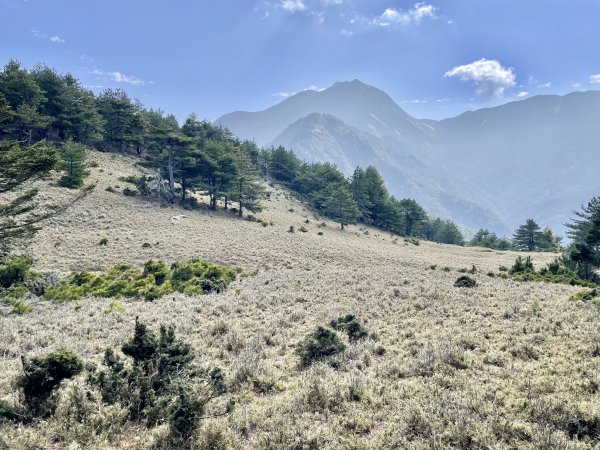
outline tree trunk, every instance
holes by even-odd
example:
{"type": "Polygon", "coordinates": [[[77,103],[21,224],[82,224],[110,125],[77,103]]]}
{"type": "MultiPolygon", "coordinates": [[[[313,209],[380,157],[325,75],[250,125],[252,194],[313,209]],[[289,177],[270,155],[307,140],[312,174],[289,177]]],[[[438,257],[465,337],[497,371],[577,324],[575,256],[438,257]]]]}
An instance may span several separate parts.
{"type": "Polygon", "coordinates": [[[174,178],[173,155],[173,147],[169,146],[168,164],[169,182],[170,193],[172,200],[173,202],[175,198],[175,183],[174,178]]]}
{"type": "Polygon", "coordinates": [[[243,215],[243,198],[242,194],[243,188],[243,183],[242,179],[240,179],[239,186],[239,209],[238,213],[239,217],[242,217],[243,215]]]}

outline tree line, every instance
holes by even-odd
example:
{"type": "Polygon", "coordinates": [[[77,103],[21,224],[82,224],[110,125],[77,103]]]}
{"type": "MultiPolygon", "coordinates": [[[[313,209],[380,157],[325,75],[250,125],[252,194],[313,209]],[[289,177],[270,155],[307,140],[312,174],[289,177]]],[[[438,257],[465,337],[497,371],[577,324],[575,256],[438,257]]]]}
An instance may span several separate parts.
{"type": "Polygon", "coordinates": [[[407,198],[399,200],[389,194],[382,177],[375,167],[370,166],[365,169],[357,167],[349,179],[332,163],[310,163],[302,161],[290,150],[280,147],[261,150],[260,156],[271,177],[297,193],[310,203],[312,207],[339,222],[343,230],[345,225],[360,223],[368,224],[399,235],[421,237],[432,241],[450,244],[464,245],[464,238],[457,225],[451,221],[428,217],[426,212],[415,200],[407,198]]]}
{"type": "Polygon", "coordinates": [[[467,244],[470,246],[475,246],[489,248],[499,250],[534,251],[546,251],[555,252],[561,250],[562,237],[556,236],[550,227],[542,229],[538,223],[533,219],[527,219],[527,221],[516,229],[512,238],[500,237],[497,234],[486,229],[479,229],[467,244]]]}
{"type": "Polygon", "coordinates": [[[157,109],[147,108],[119,89],[107,89],[96,95],[84,87],[70,74],[63,75],[44,65],[38,65],[28,70],[12,59],[0,73],[0,139],[25,148],[44,141],[58,148],[58,167],[65,172],[59,184],[69,187],[81,187],[85,173],[85,146],[105,151],[130,152],[142,158],[141,164],[151,170],[153,175],[139,180],[142,193],[158,195],[170,202],[194,203],[196,198],[189,192],[199,193],[208,197],[209,208],[216,209],[219,204],[226,208],[235,203],[240,217],[244,210],[259,211],[265,192],[259,176],[270,176],[307,199],[317,211],[339,222],[342,227],[359,222],[372,225],[397,234],[421,237],[439,242],[464,245],[464,238],[454,222],[429,218],[423,208],[413,199],[396,199],[388,193],[382,177],[374,167],[360,168],[348,179],[332,164],[324,163],[309,164],[301,161],[290,151],[283,148],[260,150],[254,142],[237,140],[229,131],[191,114],[180,126],[175,116],[157,109]]]}

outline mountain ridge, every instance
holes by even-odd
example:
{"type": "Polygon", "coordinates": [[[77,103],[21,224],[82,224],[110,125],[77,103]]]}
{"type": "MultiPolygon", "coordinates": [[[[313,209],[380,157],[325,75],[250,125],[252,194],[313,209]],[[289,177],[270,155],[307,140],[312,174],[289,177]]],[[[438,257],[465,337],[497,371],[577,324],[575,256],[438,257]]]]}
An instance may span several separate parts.
{"type": "Polygon", "coordinates": [[[215,122],[230,129],[242,139],[255,139],[260,146],[283,145],[294,150],[302,159],[329,161],[337,164],[347,174],[355,166],[373,164],[383,173],[392,194],[400,197],[413,196],[435,215],[450,218],[471,228],[486,227],[505,235],[530,215],[561,232],[571,210],[597,193],[600,188],[593,175],[600,167],[595,156],[600,148],[600,91],[577,91],[563,95],[547,94],[509,102],[502,105],[464,112],[456,116],[440,120],[417,119],[404,111],[386,92],[357,80],[336,83],[322,91],[302,91],[260,112],[237,112],[222,116],[215,122]],[[566,179],[572,180],[559,192],[554,188],[566,179]]]}

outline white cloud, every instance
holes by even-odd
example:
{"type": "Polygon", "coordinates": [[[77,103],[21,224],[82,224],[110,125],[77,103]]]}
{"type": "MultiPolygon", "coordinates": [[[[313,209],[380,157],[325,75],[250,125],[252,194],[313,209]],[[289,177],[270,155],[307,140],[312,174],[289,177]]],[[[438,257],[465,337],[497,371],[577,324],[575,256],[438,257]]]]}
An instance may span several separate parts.
{"type": "Polygon", "coordinates": [[[281,0],[280,5],[283,10],[291,12],[303,11],[307,9],[307,8],[303,0],[281,0]]]}
{"type": "Polygon", "coordinates": [[[477,94],[483,98],[501,97],[506,89],[515,86],[516,82],[516,78],[513,69],[504,67],[496,60],[488,60],[483,58],[469,64],[457,66],[445,73],[443,77],[458,77],[463,81],[473,81],[477,88],[477,94]]]}
{"type": "Polygon", "coordinates": [[[383,27],[387,27],[396,24],[406,25],[412,23],[419,23],[424,18],[435,18],[436,7],[430,4],[422,3],[415,3],[411,9],[407,11],[403,11],[392,8],[388,8],[378,17],[373,20],[374,23],[383,27]]]}
{"type": "Polygon", "coordinates": [[[523,91],[521,91],[517,93],[517,97],[521,98],[524,97],[528,96],[529,94],[530,93],[523,91]]]}
{"type": "Polygon", "coordinates": [[[549,80],[549,82],[542,84],[538,85],[538,88],[547,88],[551,87],[552,84],[549,80]]]}
{"type": "Polygon", "coordinates": [[[36,29],[31,29],[33,30],[30,30],[33,36],[37,38],[46,40],[47,38],[50,42],[55,43],[62,43],[66,42],[66,40],[56,35],[54,36],[48,36],[48,34],[42,32],[36,29]]]}
{"type": "Polygon", "coordinates": [[[321,0],[322,3],[326,6],[332,6],[339,5],[343,3],[343,0],[321,0]]]}
{"type": "Polygon", "coordinates": [[[285,91],[279,92],[272,94],[272,96],[285,98],[290,97],[300,92],[308,91],[312,91],[321,92],[325,90],[325,88],[320,88],[314,85],[311,85],[306,88],[301,90],[302,91],[285,91]]]}
{"type": "Polygon", "coordinates": [[[137,86],[148,84],[152,84],[152,82],[149,82],[136,77],[123,74],[117,71],[108,73],[111,80],[121,83],[124,83],[132,85],[137,86]]]}
{"type": "Polygon", "coordinates": [[[600,84],[600,72],[599,74],[591,75],[589,78],[589,82],[592,84],[600,84]]]}

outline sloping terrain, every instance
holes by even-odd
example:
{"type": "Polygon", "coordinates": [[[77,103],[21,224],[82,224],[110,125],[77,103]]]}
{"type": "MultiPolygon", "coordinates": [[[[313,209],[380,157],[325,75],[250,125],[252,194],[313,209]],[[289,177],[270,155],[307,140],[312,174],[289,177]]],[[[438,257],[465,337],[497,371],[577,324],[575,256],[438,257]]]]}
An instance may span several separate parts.
{"type": "MultiPolygon", "coordinates": [[[[33,313],[15,317],[3,309],[0,318],[0,399],[14,401],[16,396],[12,381],[21,369],[20,356],[43,354],[62,347],[73,349],[86,360],[100,362],[105,347],[118,347],[130,337],[136,315],[155,330],[161,324],[175,324],[180,335],[191,344],[202,364],[222,367],[230,384],[228,396],[236,399],[236,409],[228,416],[204,420],[194,448],[274,449],[507,448],[597,448],[600,419],[598,311],[589,304],[568,300],[577,289],[570,286],[515,282],[485,275],[512,264],[517,254],[420,242],[420,246],[372,229],[351,226],[343,233],[332,223],[317,217],[284,190],[270,186],[271,195],[259,217],[272,226],[238,219],[230,212],[186,211],[123,196],[119,191],[127,185],[116,178],[137,173],[132,159],[94,152],[91,157],[99,163],[88,180],[98,180],[97,190],[43,228],[31,246],[36,268],[44,271],[103,270],[117,262],[140,264],[153,257],[172,262],[196,257],[256,274],[236,282],[224,293],[194,297],[174,293],[153,302],[119,300],[125,311],[107,309],[109,299],[87,299],[67,303],[35,302],[33,313]],[[371,333],[367,339],[349,346],[334,366],[322,362],[301,370],[295,348],[312,330],[344,314],[355,314],[371,333]],[[478,287],[470,289],[453,288],[459,269],[476,266],[478,287]],[[105,236],[108,246],[98,245],[105,236]]],[[[0,424],[0,448],[84,448],[70,442],[86,431],[66,427],[64,415],[29,428],[0,424]]],[[[150,431],[115,421],[109,438],[100,437],[86,448],[150,449],[156,437],[165,431],[164,425],[150,431]]],[[[55,200],[67,195],[64,190],[48,187],[46,198],[55,200]]],[[[552,260],[553,254],[532,254],[536,266],[552,260]]]]}

